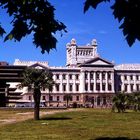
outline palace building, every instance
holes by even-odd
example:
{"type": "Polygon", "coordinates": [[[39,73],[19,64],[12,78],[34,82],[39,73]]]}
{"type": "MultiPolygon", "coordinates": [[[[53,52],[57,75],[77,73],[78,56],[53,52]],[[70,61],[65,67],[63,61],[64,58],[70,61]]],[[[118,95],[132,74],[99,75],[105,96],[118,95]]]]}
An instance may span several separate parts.
{"type": "MultiPolygon", "coordinates": [[[[67,54],[66,66],[62,67],[55,67],[49,66],[48,62],[32,61],[21,61],[18,59],[16,59],[13,65],[17,67],[18,66],[28,66],[40,69],[49,69],[53,74],[53,78],[56,84],[55,84],[51,93],[46,89],[42,89],[41,103],[45,103],[46,106],[66,106],[65,94],[69,94],[71,96],[71,100],[69,102],[69,106],[72,106],[75,102],[78,106],[82,106],[103,107],[111,107],[112,103],[112,97],[119,92],[124,92],[129,94],[140,90],[140,64],[127,64],[115,65],[114,63],[104,59],[105,58],[101,58],[97,51],[98,47],[97,41],[94,38],[90,44],[83,46],[78,46],[75,39],[72,39],[66,46],[66,56],[67,54]]],[[[18,96],[18,98],[9,98],[8,106],[13,106],[13,105],[17,106],[22,104],[33,103],[33,98],[32,93],[26,86],[22,90],[16,88],[17,82],[9,82],[9,88],[13,94],[18,96]]]]}

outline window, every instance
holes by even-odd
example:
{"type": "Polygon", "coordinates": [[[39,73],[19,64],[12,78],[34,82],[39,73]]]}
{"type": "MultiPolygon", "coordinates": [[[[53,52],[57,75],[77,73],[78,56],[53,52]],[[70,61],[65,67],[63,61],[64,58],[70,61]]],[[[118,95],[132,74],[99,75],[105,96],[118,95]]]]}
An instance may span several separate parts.
{"type": "Polygon", "coordinates": [[[69,77],[69,79],[72,79],[72,74],[70,74],[69,77]]]}
{"type": "Polygon", "coordinates": [[[133,84],[130,85],[131,91],[133,91],[133,84]]]}
{"type": "Polygon", "coordinates": [[[97,97],[97,106],[100,106],[100,97],[97,97]]]}
{"type": "Polygon", "coordinates": [[[76,91],[79,91],[79,84],[76,84],[76,91]]]}
{"type": "Polygon", "coordinates": [[[32,97],[30,96],[27,98],[30,100],[32,100],[32,97]]]}
{"type": "Polygon", "coordinates": [[[106,97],[103,97],[103,105],[106,105],[106,97]]]}
{"type": "Polygon", "coordinates": [[[91,82],[90,86],[90,90],[93,91],[93,84],[91,82]]]}
{"type": "Polygon", "coordinates": [[[66,78],[66,75],[64,74],[63,73],[62,77],[65,81],[66,78]]]}
{"type": "Polygon", "coordinates": [[[96,79],[99,80],[100,79],[99,76],[99,72],[97,72],[96,75],[96,79]]]}
{"type": "Polygon", "coordinates": [[[130,80],[133,80],[133,76],[131,74],[130,76],[130,80]]]}
{"type": "Polygon", "coordinates": [[[85,87],[85,91],[88,91],[88,84],[86,82],[85,87]]]}
{"type": "Polygon", "coordinates": [[[76,76],[76,80],[80,79],[79,78],[79,75],[78,74],[74,75],[76,76]]]}
{"type": "Polygon", "coordinates": [[[102,85],[102,90],[105,91],[105,84],[102,85]]]}
{"type": "Polygon", "coordinates": [[[56,74],[56,78],[58,81],[59,77],[59,74],[56,74]]]}
{"type": "Polygon", "coordinates": [[[79,101],[79,96],[76,96],[76,101],[79,101]]]}
{"type": "Polygon", "coordinates": [[[58,97],[60,96],[57,96],[57,100],[58,102],[60,98],[58,97]]]}
{"type": "Polygon", "coordinates": [[[111,79],[111,73],[108,73],[108,79],[111,79]]]}
{"type": "Polygon", "coordinates": [[[71,83],[69,89],[70,87],[70,91],[72,91],[72,87],[73,85],[71,83]]]}
{"type": "Polygon", "coordinates": [[[99,91],[100,91],[100,84],[98,84],[100,83],[96,84],[96,90],[99,91]]]}
{"type": "Polygon", "coordinates": [[[66,84],[63,84],[63,91],[66,91],[66,84]]]}
{"type": "Polygon", "coordinates": [[[139,91],[139,86],[140,85],[136,84],[136,90],[139,91]]]}
{"type": "Polygon", "coordinates": [[[53,101],[53,96],[49,96],[49,101],[53,101]]]}
{"type": "Polygon", "coordinates": [[[136,76],[136,80],[139,80],[139,76],[137,74],[136,76]]]}
{"type": "Polygon", "coordinates": [[[105,73],[102,73],[102,79],[105,80],[105,73]]]}
{"type": "Polygon", "coordinates": [[[89,74],[85,73],[85,79],[88,79],[88,75],[89,74]]]}
{"type": "Polygon", "coordinates": [[[93,77],[93,73],[94,72],[90,73],[90,79],[93,79],[94,75],[93,77]]]}
{"type": "Polygon", "coordinates": [[[125,84],[124,87],[124,91],[127,92],[127,84],[125,84]]]}
{"type": "Polygon", "coordinates": [[[44,96],[42,96],[42,100],[46,100],[46,97],[44,96]]]}
{"type": "Polygon", "coordinates": [[[111,84],[108,84],[108,90],[111,91],[112,89],[112,88],[111,84]]]}
{"type": "Polygon", "coordinates": [[[59,84],[56,84],[56,91],[59,91],[59,84]]]}
{"type": "Polygon", "coordinates": [[[127,80],[127,76],[125,74],[124,76],[124,80],[127,80]]]}

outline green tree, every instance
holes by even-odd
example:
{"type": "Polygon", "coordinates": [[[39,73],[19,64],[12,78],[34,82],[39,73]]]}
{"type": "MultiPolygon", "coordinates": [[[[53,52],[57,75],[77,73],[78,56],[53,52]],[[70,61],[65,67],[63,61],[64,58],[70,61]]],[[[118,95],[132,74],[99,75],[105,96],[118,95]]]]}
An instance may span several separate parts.
{"type": "Polygon", "coordinates": [[[69,107],[69,101],[73,100],[72,99],[72,95],[70,94],[66,94],[64,95],[64,99],[66,102],[66,106],[69,107]]]}
{"type": "MultiPolygon", "coordinates": [[[[54,13],[55,9],[48,0],[0,0],[0,7],[6,10],[7,14],[12,18],[11,25],[13,26],[12,30],[8,33],[7,34],[5,30],[1,25],[1,22],[0,25],[0,36],[4,36],[2,35],[6,33],[6,34],[5,41],[14,39],[15,41],[19,41],[24,37],[32,33],[33,35],[33,43],[34,43],[36,47],[40,47],[42,51],[42,53],[49,52],[51,49],[56,48],[56,44],[57,40],[54,35],[57,31],[64,32],[62,31],[66,32],[66,26],[61,22],[55,19],[54,13]]],[[[121,24],[119,28],[122,29],[124,35],[130,47],[131,46],[132,46],[136,39],[140,41],[140,13],[140,1],[138,0],[115,0],[114,4],[111,7],[114,16],[120,23],[121,24]]],[[[93,7],[95,10],[98,5],[98,4],[105,2],[111,3],[113,1],[109,0],[85,0],[84,8],[84,12],[85,12],[90,8],[88,7],[93,7]]]]}
{"type": "Polygon", "coordinates": [[[55,8],[47,1],[49,0],[0,0],[0,6],[1,8],[6,10],[7,14],[12,18],[11,24],[13,28],[12,29],[9,33],[7,33],[6,32],[4,28],[1,26],[1,22],[0,25],[0,36],[2,36],[6,33],[6,36],[4,40],[5,41],[14,39],[15,41],[19,41],[24,37],[32,33],[33,35],[33,43],[34,43],[36,47],[40,47],[42,51],[42,53],[49,52],[51,49],[56,48],[56,44],[57,40],[54,35],[57,31],[66,32],[66,26],[61,22],[55,19],[54,14],[54,12],[55,8]]]}
{"type": "Polygon", "coordinates": [[[113,101],[112,111],[116,111],[114,110],[117,109],[119,113],[122,112],[124,112],[126,108],[128,102],[127,97],[127,95],[123,93],[116,93],[115,97],[114,95],[112,102],[113,101]]]}
{"type": "Polygon", "coordinates": [[[138,92],[134,92],[134,94],[133,92],[131,96],[133,97],[129,98],[132,100],[130,100],[131,104],[132,105],[134,110],[136,111],[140,111],[140,93],[138,92]]]}
{"type": "Polygon", "coordinates": [[[48,70],[37,69],[31,68],[26,68],[25,71],[24,70],[22,77],[23,75],[23,81],[18,86],[21,88],[26,87],[24,86],[28,87],[28,89],[33,91],[34,105],[34,118],[35,120],[39,120],[39,114],[40,106],[41,90],[43,88],[49,89],[53,87],[54,83],[52,76],[52,73],[48,70]]]}
{"type": "MultiPolygon", "coordinates": [[[[136,39],[140,41],[140,19],[139,21],[140,17],[140,0],[115,0],[115,1],[111,7],[112,11],[113,9],[113,14],[114,16],[120,23],[121,24],[119,28],[122,29],[124,35],[130,47],[131,46],[132,46],[136,39]]],[[[99,4],[105,2],[109,4],[109,1],[111,4],[112,0],[85,0],[84,11],[85,12],[91,7],[95,9],[98,5],[99,4]]]]}

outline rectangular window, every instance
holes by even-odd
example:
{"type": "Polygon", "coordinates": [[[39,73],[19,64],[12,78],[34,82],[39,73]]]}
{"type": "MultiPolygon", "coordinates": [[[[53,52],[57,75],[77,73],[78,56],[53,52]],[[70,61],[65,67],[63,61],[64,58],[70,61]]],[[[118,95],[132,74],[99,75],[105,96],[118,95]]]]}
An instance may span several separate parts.
{"type": "Polygon", "coordinates": [[[93,84],[91,82],[90,86],[90,90],[93,91],[93,84]]]}
{"type": "Polygon", "coordinates": [[[85,79],[88,79],[88,75],[89,74],[85,73],[85,79]]]}
{"type": "Polygon", "coordinates": [[[76,76],[76,80],[80,79],[79,78],[79,75],[78,74],[74,75],[76,76]]]}
{"type": "Polygon", "coordinates": [[[103,97],[103,105],[106,105],[106,97],[103,97]]]}
{"type": "Polygon", "coordinates": [[[124,87],[124,91],[127,92],[127,84],[125,84],[124,87]]]}
{"type": "Polygon", "coordinates": [[[108,79],[111,79],[111,73],[108,73],[108,79]]]}
{"type": "Polygon", "coordinates": [[[72,89],[73,85],[71,83],[69,86],[70,89],[68,90],[72,91],[72,89]]]}
{"type": "Polygon", "coordinates": [[[93,79],[94,78],[93,73],[90,73],[90,79],[93,79]]]}
{"type": "Polygon", "coordinates": [[[133,80],[133,76],[131,74],[130,79],[131,80],[133,80]]]}
{"type": "Polygon", "coordinates": [[[46,100],[46,96],[42,96],[42,100],[46,100]]]}
{"type": "Polygon", "coordinates": [[[30,100],[32,100],[32,97],[30,96],[27,98],[30,100]]]}
{"type": "Polygon", "coordinates": [[[79,84],[76,84],[76,91],[79,91],[79,84]]]}
{"type": "Polygon", "coordinates": [[[136,80],[139,80],[139,76],[137,74],[136,76],[136,80]]]}
{"type": "Polygon", "coordinates": [[[64,74],[63,73],[62,77],[65,81],[66,78],[66,75],[64,74]]]}
{"type": "Polygon", "coordinates": [[[102,73],[102,79],[105,80],[105,73],[102,73]]]}
{"type": "Polygon", "coordinates": [[[76,101],[79,101],[79,96],[76,96],[76,101]]]}
{"type": "Polygon", "coordinates": [[[111,91],[112,89],[112,88],[111,84],[108,84],[108,90],[111,91]]]}
{"type": "Polygon", "coordinates": [[[49,96],[49,101],[53,101],[53,96],[49,96]]]}
{"type": "Polygon", "coordinates": [[[85,87],[85,91],[88,91],[88,84],[86,82],[85,87]]]}
{"type": "Polygon", "coordinates": [[[60,96],[57,96],[57,100],[58,102],[60,98],[58,97],[60,96]]]}
{"type": "Polygon", "coordinates": [[[136,90],[139,91],[139,86],[140,85],[136,84],[136,90]]]}
{"type": "Polygon", "coordinates": [[[127,80],[127,76],[125,74],[124,76],[124,80],[127,80]]]}
{"type": "Polygon", "coordinates": [[[72,79],[72,74],[70,74],[69,77],[69,79],[72,79]]]}
{"type": "Polygon", "coordinates": [[[99,91],[100,91],[100,84],[98,82],[96,85],[96,90],[99,91]]]}
{"type": "Polygon", "coordinates": [[[63,84],[63,91],[66,91],[66,84],[63,84]]]}
{"type": "Polygon", "coordinates": [[[131,91],[133,91],[133,84],[130,85],[131,91]]]}
{"type": "Polygon", "coordinates": [[[96,79],[99,80],[100,79],[99,74],[99,72],[97,72],[96,75],[96,79]]]}
{"type": "Polygon", "coordinates": [[[105,84],[102,85],[102,90],[105,91],[105,84]]]}
{"type": "Polygon", "coordinates": [[[56,91],[59,91],[59,84],[56,84],[56,91]]]}
{"type": "Polygon", "coordinates": [[[58,81],[59,77],[59,74],[56,74],[56,78],[58,81]]]}

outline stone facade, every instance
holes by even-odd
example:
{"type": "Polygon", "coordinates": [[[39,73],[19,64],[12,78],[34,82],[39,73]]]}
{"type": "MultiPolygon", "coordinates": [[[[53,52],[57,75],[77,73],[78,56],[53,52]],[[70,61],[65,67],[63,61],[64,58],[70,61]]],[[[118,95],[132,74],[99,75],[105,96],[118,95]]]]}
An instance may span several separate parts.
{"type": "MultiPolygon", "coordinates": [[[[14,65],[29,66],[41,69],[49,68],[53,74],[53,78],[56,84],[53,88],[53,90],[50,94],[47,89],[42,89],[42,93],[41,102],[45,103],[47,107],[48,106],[66,106],[66,101],[64,97],[66,94],[70,94],[73,98],[68,102],[71,107],[73,103],[77,103],[80,106],[104,107],[110,107],[112,104],[112,97],[119,92],[123,92],[130,93],[135,92],[140,90],[140,64],[130,64],[114,65],[114,63],[108,61],[100,57],[97,51],[98,46],[97,42],[94,38],[91,43],[85,46],[78,46],[75,39],[72,39],[71,42],[66,45],[66,51],[67,57],[66,66],[62,67],[52,67],[48,65],[48,62],[30,61],[25,61],[15,60],[14,65]]],[[[31,94],[26,87],[19,91],[18,88],[15,92],[21,92],[21,99],[17,100],[17,103],[33,103],[32,92],[31,94]]],[[[10,83],[10,88],[16,86],[10,83]]]]}

